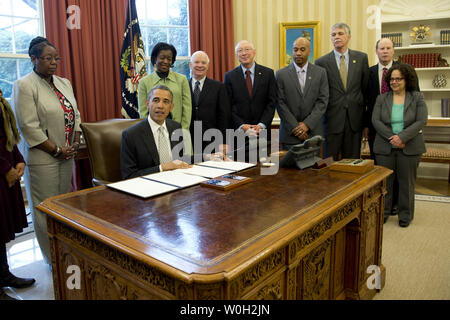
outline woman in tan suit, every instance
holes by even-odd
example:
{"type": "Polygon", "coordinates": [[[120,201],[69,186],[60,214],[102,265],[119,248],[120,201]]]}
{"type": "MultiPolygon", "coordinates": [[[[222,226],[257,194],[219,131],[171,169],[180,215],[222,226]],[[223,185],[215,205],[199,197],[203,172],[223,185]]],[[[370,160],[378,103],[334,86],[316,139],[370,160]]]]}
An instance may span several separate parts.
{"type": "Polygon", "coordinates": [[[81,120],[73,90],[69,80],[53,75],[56,71],[60,58],[56,49],[46,38],[38,37],[31,41],[29,49],[29,55],[34,66],[33,71],[23,78],[18,80],[14,83],[12,100],[14,105],[17,121],[23,138],[20,147],[27,164],[27,168],[24,176],[29,204],[33,214],[34,229],[46,263],[50,262],[50,251],[45,214],[36,209],[37,205],[47,198],[59,194],[70,192],[73,164],[73,158],[78,150],[81,132],[80,125],[81,120]]]}
{"type": "Polygon", "coordinates": [[[400,64],[391,67],[386,74],[386,81],[392,90],[378,97],[375,104],[372,116],[372,123],[377,133],[374,142],[374,152],[378,164],[393,170],[394,174],[387,178],[387,194],[385,200],[384,219],[385,223],[392,211],[392,195],[394,178],[396,174],[399,186],[399,227],[408,227],[414,216],[414,198],[417,169],[422,153],[426,152],[422,130],[427,121],[427,106],[421,93],[417,91],[417,80],[414,71],[410,65],[400,64]]]}

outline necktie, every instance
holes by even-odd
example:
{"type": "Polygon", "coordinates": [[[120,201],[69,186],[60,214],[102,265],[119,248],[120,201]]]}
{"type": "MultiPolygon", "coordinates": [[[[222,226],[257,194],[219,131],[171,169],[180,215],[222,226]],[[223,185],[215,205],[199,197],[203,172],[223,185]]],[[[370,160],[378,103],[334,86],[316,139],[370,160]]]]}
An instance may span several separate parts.
{"type": "Polygon", "coordinates": [[[251,76],[251,72],[250,70],[246,70],[246,81],[247,87],[249,94],[250,97],[252,97],[252,82],[251,78],[250,74],[251,76]]]}
{"type": "Polygon", "coordinates": [[[381,85],[381,94],[383,94],[389,91],[389,88],[386,82],[385,77],[387,73],[388,69],[385,67],[384,66],[383,71],[381,85]]]}
{"type": "Polygon", "coordinates": [[[300,75],[300,85],[302,93],[304,93],[305,81],[305,70],[303,70],[299,73],[300,75]]]}
{"type": "Polygon", "coordinates": [[[193,95],[194,93],[194,102],[195,106],[198,106],[200,94],[200,86],[199,88],[200,82],[198,81],[196,81],[194,90],[193,95]]]}
{"type": "Polygon", "coordinates": [[[341,55],[340,60],[340,76],[345,90],[346,90],[347,82],[347,71],[345,62],[345,58],[344,55],[341,55]]]}
{"type": "Polygon", "coordinates": [[[160,164],[164,164],[170,162],[171,162],[171,158],[170,153],[171,152],[164,133],[164,129],[162,126],[158,128],[158,140],[159,152],[160,164]]]}

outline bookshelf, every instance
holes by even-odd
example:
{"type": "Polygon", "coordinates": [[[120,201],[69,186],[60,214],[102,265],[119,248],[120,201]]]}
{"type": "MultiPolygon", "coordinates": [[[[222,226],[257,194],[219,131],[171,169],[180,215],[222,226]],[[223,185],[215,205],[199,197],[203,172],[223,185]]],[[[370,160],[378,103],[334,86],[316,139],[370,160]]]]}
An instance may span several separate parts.
{"type": "Polygon", "coordinates": [[[450,17],[443,17],[441,18],[409,19],[404,19],[395,21],[383,20],[381,26],[383,35],[388,34],[393,34],[395,45],[395,54],[394,59],[398,60],[401,55],[403,59],[408,58],[410,63],[414,65],[419,79],[419,84],[427,104],[429,116],[429,125],[435,125],[450,126],[450,117],[442,117],[441,103],[441,99],[450,99],[450,67],[438,66],[432,55],[433,53],[438,54],[450,64],[450,46],[449,42],[450,32],[444,33],[441,40],[441,31],[446,30],[450,30],[450,17]],[[431,43],[413,44],[410,35],[412,28],[421,25],[430,26],[431,36],[423,42],[429,42],[431,43]],[[447,81],[446,87],[436,88],[433,85],[433,79],[438,75],[444,75],[447,81]],[[434,65],[434,67],[424,67],[434,65]],[[426,59],[431,59],[431,62],[426,59]]]}

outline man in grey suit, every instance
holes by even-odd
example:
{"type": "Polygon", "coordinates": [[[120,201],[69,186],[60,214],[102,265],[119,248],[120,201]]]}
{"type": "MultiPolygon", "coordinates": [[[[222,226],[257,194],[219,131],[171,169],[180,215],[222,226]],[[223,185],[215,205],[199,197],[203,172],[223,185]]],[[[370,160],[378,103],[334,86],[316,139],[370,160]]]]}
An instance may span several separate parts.
{"type": "Polygon", "coordinates": [[[279,139],[282,149],[288,150],[293,145],[298,144],[311,137],[317,135],[323,135],[322,117],[326,110],[329,93],[327,77],[325,69],[308,62],[308,58],[310,54],[310,41],[305,38],[301,37],[296,39],[293,45],[293,63],[283,68],[276,73],[276,79],[278,90],[278,103],[277,110],[281,120],[280,126],[279,139]]]}
{"type": "Polygon", "coordinates": [[[181,125],[167,117],[173,108],[173,97],[172,93],[168,87],[162,85],[158,85],[149,92],[146,103],[149,110],[149,116],[145,119],[137,124],[123,131],[120,155],[120,166],[123,179],[127,179],[158,172],[172,170],[180,168],[189,168],[188,164],[176,158],[183,158],[183,137],[181,133],[181,125]],[[175,135],[178,135],[179,140],[177,143],[175,135]],[[178,146],[181,152],[176,152],[178,146]]]}
{"type": "Polygon", "coordinates": [[[368,58],[366,53],[348,49],[348,44],[351,38],[350,29],[345,23],[336,23],[331,29],[331,40],[334,46],[334,50],[316,60],[315,64],[326,69],[328,78],[329,90],[329,101],[325,115],[325,129],[326,135],[325,156],[333,156],[334,160],[338,160],[341,155],[344,158],[360,158],[361,141],[364,121],[363,118],[365,111],[365,101],[364,94],[366,93],[369,71],[368,58]]]}

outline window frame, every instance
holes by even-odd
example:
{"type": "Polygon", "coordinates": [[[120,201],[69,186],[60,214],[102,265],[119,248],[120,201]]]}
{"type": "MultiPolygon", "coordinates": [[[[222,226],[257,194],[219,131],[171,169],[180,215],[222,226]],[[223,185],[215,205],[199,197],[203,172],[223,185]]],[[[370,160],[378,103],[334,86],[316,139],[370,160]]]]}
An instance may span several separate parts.
{"type": "MultiPolygon", "coordinates": [[[[138,18],[141,31],[141,37],[143,33],[143,29],[154,28],[167,28],[167,39],[171,29],[187,29],[188,33],[188,45],[187,52],[190,53],[191,51],[190,35],[189,4],[189,0],[186,0],[187,8],[187,25],[184,25],[152,24],[143,23],[139,16],[139,10],[137,10],[138,18]]],[[[151,57],[150,55],[146,55],[145,59],[147,68],[147,75],[154,71],[151,64],[151,57]]],[[[186,62],[190,62],[191,56],[183,56],[177,55],[176,60],[174,63],[179,62],[181,63],[186,62]]],[[[166,12],[168,15],[169,6],[166,6],[166,12]]],[[[152,51],[148,48],[149,54],[152,51]]],[[[144,45],[147,46],[148,44],[144,42],[144,45]]],[[[168,0],[163,0],[167,2],[168,4],[168,0]]],[[[189,80],[189,73],[187,77],[189,80]]],[[[147,5],[147,0],[146,3],[147,5]]]]}
{"type": "MultiPolygon", "coordinates": [[[[15,27],[14,23],[12,19],[17,18],[21,19],[38,20],[39,32],[37,36],[45,36],[45,30],[44,11],[43,0],[37,0],[38,15],[36,18],[30,17],[26,17],[18,15],[14,15],[15,13],[13,10],[11,14],[0,14],[0,18],[7,18],[11,20],[11,26],[13,53],[10,52],[2,52],[0,47],[0,59],[16,59],[16,71],[17,77],[14,81],[21,77],[20,70],[20,62],[24,60],[29,60],[30,58],[28,54],[24,53],[14,53],[16,51],[15,32],[14,27],[15,27]]],[[[0,83],[0,87],[5,80],[1,79],[0,83]]],[[[12,6],[14,0],[9,0],[12,6]]],[[[10,97],[4,97],[8,100],[10,100],[10,97]]]]}

